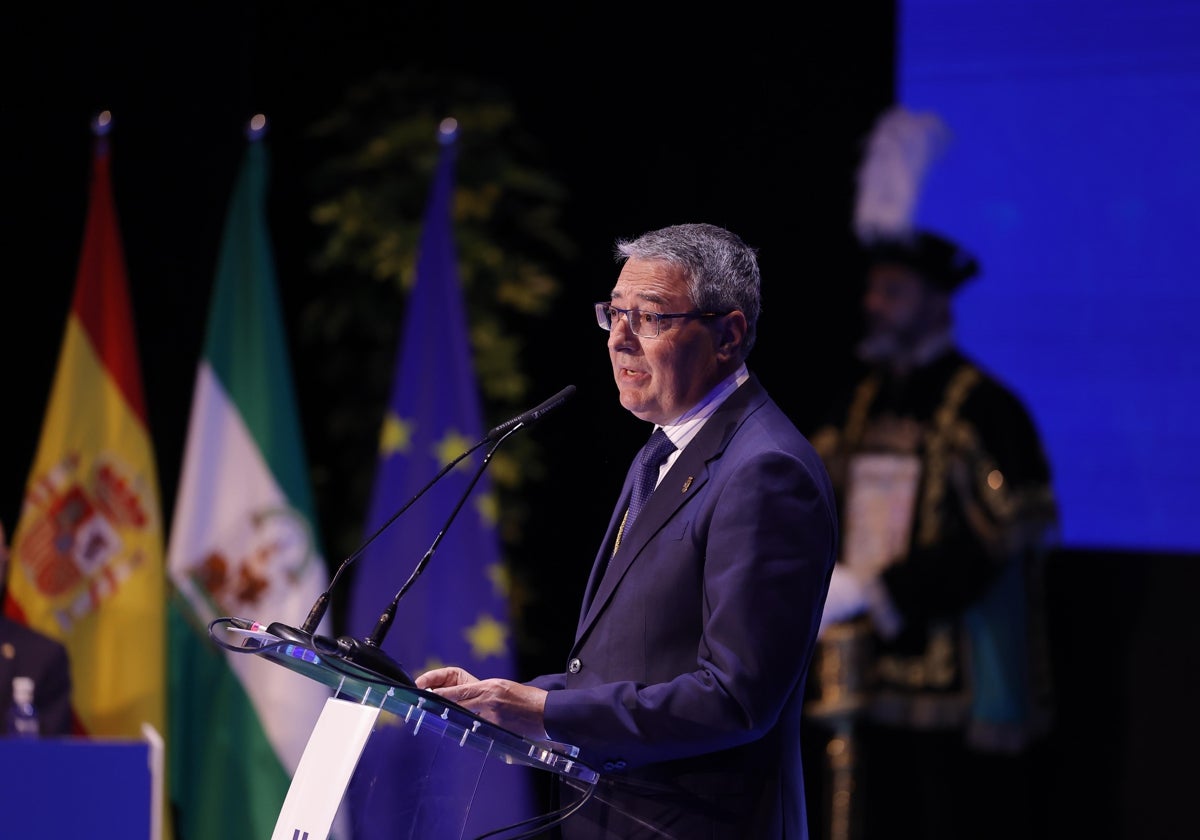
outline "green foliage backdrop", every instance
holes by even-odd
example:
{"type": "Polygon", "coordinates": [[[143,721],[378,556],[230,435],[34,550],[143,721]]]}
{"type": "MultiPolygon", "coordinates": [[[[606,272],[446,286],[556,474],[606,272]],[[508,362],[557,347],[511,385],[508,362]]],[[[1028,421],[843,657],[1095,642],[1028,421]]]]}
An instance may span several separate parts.
{"type": "MultiPolygon", "coordinates": [[[[405,302],[414,279],[416,252],[438,152],[437,129],[442,119],[455,118],[459,126],[453,218],[458,264],[470,324],[471,348],[488,428],[550,395],[532,392],[522,361],[525,335],[536,334],[538,322],[548,318],[560,285],[555,275],[572,256],[571,244],[559,225],[565,190],[539,167],[537,142],[522,132],[505,91],[474,79],[386,72],[350,89],[341,107],[313,127],[314,138],[325,150],[313,184],[312,223],[321,235],[313,245],[312,282],[298,325],[299,352],[323,394],[322,425],[311,431],[314,487],[333,566],[364,540],[363,522],[373,480],[377,443],[391,383],[405,302]]],[[[533,436],[513,436],[488,467],[501,501],[501,531],[507,556],[519,547],[528,514],[521,489],[543,477],[542,462],[533,436]]],[[[514,609],[519,612],[526,584],[514,573],[514,609]]]]}

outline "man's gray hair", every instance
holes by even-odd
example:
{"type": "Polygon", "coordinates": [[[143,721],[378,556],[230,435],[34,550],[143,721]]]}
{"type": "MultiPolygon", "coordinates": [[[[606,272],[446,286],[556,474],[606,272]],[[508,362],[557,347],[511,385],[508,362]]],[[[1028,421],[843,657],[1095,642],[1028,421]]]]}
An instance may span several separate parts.
{"type": "Polygon", "coordinates": [[[693,223],[670,226],[646,233],[634,239],[619,239],[614,247],[618,265],[628,259],[665,261],[683,268],[692,305],[698,310],[723,314],[735,309],[744,313],[747,323],[747,331],[741,347],[740,359],[745,360],[755,343],[758,319],[761,309],[760,273],[755,249],[747,245],[735,234],[718,226],[701,223],[693,223]]]}

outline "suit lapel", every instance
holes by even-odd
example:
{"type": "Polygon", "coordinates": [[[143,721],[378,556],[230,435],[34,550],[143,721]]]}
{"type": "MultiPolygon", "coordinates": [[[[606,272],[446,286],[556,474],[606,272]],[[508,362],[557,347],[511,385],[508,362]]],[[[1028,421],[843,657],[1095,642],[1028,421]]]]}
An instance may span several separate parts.
{"type": "MultiPolygon", "coordinates": [[[[588,581],[576,636],[579,641],[603,611],[617,586],[651,540],[689,499],[708,481],[708,464],[722,454],[732,436],[748,414],[762,402],[764,394],[754,375],[724,402],[683,450],[648,501],[630,531],[623,535],[621,547],[609,562],[609,555],[621,518],[622,504],[615,510],[588,581]]],[[[622,491],[622,500],[627,499],[631,490],[628,478],[622,491]]]]}
{"type": "Polygon", "coordinates": [[[577,638],[583,629],[584,620],[593,601],[597,587],[607,568],[621,523],[631,495],[632,483],[632,475],[627,475],[620,494],[618,503],[615,508],[595,559],[586,585],[577,627],[577,638]]]}

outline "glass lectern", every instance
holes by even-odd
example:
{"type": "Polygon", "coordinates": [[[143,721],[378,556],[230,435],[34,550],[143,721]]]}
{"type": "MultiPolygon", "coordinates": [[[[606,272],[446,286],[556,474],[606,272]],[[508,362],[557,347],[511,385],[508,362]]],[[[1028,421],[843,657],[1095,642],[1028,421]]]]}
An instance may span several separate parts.
{"type": "MultiPolygon", "coordinates": [[[[368,738],[390,738],[403,756],[405,783],[402,790],[372,791],[372,795],[391,796],[397,838],[462,838],[476,794],[493,773],[542,771],[561,775],[587,795],[599,779],[599,773],[577,760],[575,748],[561,743],[527,740],[396,676],[386,676],[341,657],[335,640],[289,632],[286,639],[257,624],[241,619],[221,618],[210,625],[210,636],[225,649],[263,658],[331,688],[334,693],[312,733],[280,815],[273,838],[325,840],[350,776],[368,738]]],[[[496,837],[515,836],[496,827],[496,837]]],[[[530,822],[524,829],[533,829],[540,823],[530,822]]]]}

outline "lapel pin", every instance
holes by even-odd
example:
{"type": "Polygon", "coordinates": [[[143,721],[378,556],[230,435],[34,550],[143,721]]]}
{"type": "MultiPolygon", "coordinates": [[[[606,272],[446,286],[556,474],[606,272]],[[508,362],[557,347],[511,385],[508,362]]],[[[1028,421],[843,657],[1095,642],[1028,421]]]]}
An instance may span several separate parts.
{"type": "Polygon", "coordinates": [[[690,487],[693,481],[694,476],[688,476],[684,482],[682,486],[681,493],[686,493],[690,487]]]}

